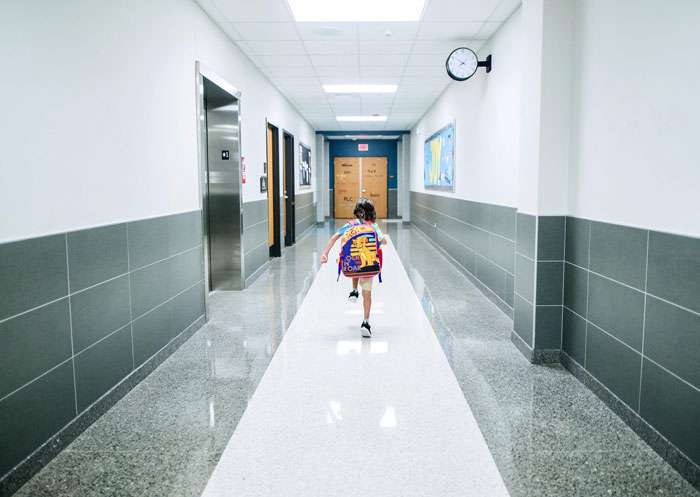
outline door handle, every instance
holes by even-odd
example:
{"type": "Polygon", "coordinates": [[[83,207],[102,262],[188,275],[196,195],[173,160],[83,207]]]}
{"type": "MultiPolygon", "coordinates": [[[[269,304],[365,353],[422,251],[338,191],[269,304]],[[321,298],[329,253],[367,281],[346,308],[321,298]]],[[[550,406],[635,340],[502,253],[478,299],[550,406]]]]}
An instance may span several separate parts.
{"type": "Polygon", "coordinates": [[[288,196],[286,195],[285,194],[284,199],[288,199],[288,196]]]}
{"type": "Polygon", "coordinates": [[[362,192],[364,193],[367,191],[364,189],[362,189],[362,192]]]}

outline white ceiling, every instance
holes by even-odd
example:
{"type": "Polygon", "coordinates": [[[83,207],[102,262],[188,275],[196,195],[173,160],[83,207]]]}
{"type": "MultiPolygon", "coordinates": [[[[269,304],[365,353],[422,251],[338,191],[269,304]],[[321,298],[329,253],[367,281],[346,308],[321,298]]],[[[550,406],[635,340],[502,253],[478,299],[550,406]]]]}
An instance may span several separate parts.
{"type": "Polygon", "coordinates": [[[452,80],[445,73],[445,59],[454,48],[463,45],[477,51],[520,4],[522,0],[428,0],[420,22],[316,23],[296,23],[285,0],[196,0],[208,14],[317,130],[407,130],[413,126],[452,80]],[[321,84],[399,84],[396,94],[328,95],[323,91],[321,84]],[[335,117],[341,115],[368,115],[372,114],[389,115],[385,123],[337,122],[335,117]],[[384,36],[387,30],[391,31],[391,37],[384,36]]]}

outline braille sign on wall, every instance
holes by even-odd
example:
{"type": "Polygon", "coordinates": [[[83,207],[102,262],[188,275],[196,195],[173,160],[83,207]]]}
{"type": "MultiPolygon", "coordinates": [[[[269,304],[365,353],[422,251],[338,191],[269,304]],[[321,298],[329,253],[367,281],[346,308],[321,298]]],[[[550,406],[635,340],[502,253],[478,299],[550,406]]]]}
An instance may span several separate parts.
{"type": "Polygon", "coordinates": [[[221,156],[222,154],[222,160],[229,160],[229,151],[227,150],[222,150],[221,156]]]}
{"type": "Polygon", "coordinates": [[[368,151],[368,144],[358,144],[358,151],[368,151]]]}

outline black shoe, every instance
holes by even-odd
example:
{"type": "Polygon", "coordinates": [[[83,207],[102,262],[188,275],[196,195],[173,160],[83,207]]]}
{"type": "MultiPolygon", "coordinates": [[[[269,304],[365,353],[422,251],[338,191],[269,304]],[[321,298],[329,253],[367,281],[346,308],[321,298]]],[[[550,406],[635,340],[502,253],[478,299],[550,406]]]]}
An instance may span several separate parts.
{"type": "Polygon", "coordinates": [[[348,297],[348,301],[355,303],[358,300],[359,296],[359,292],[357,289],[353,289],[350,293],[348,297]]]}
{"type": "Polygon", "coordinates": [[[363,321],[361,328],[362,337],[367,338],[371,337],[371,328],[368,322],[367,321],[363,321]]]}

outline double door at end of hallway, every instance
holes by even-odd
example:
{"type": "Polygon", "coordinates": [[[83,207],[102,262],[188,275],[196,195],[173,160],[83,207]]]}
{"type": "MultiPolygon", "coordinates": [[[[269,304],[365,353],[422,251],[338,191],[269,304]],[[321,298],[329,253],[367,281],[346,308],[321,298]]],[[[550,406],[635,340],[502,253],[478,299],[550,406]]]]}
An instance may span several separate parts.
{"type": "Polygon", "coordinates": [[[369,198],[374,203],[378,218],[387,218],[387,157],[335,157],[334,162],[334,214],[336,218],[354,218],[353,212],[356,201],[361,197],[369,198]]]}

